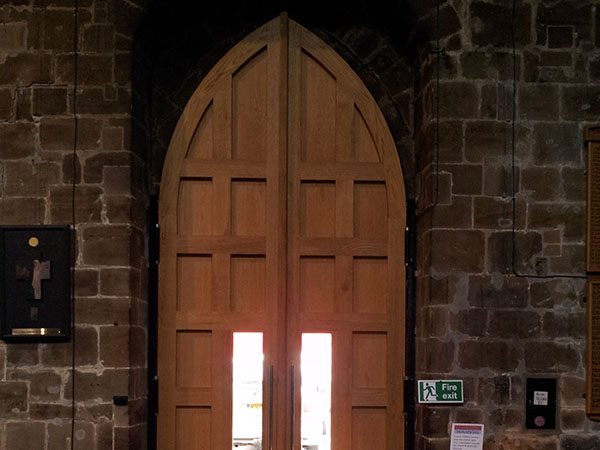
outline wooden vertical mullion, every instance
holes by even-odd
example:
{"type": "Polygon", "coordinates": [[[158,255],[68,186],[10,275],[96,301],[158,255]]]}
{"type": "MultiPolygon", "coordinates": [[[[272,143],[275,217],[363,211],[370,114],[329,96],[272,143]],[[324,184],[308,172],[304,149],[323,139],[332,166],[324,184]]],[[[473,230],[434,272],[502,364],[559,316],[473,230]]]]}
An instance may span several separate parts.
{"type": "Polygon", "coordinates": [[[285,443],[283,448],[296,450],[300,450],[300,376],[300,353],[301,341],[299,325],[300,313],[299,289],[300,263],[299,241],[300,233],[300,220],[299,216],[300,206],[299,198],[300,190],[300,180],[298,172],[301,156],[301,139],[303,130],[301,126],[302,102],[300,97],[301,93],[301,31],[299,26],[293,22],[289,22],[288,69],[288,118],[287,163],[288,187],[287,204],[288,211],[287,234],[287,338],[287,376],[286,391],[287,404],[285,417],[287,418],[285,443]]]}
{"type": "Polygon", "coordinates": [[[332,346],[332,397],[331,412],[332,450],[344,450],[351,449],[352,397],[352,330],[344,330],[333,333],[332,346]],[[336,430],[335,435],[332,430],[336,430]]]}
{"type": "Polygon", "coordinates": [[[231,178],[227,176],[217,176],[213,178],[213,218],[212,231],[214,236],[227,236],[231,235],[231,178]]]}
{"type": "MultiPolygon", "coordinates": [[[[158,304],[162,325],[159,329],[157,359],[168,359],[171,354],[174,358],[174,363],[168,365],[162,364],[158,373],[160,382],[159,397],[159,412],[163,425],[163,432],[159,434],[158,448],[170,450],[175,448],[176,436],[176,405],[175,401],[176,381],[176,326],[177,278],[177,255],[174,236],[169,236],[166,232],[161,238],[161,253],[163,260],[171,262],[170,264],[161,263],[163,267],[159,274],[161,295],[163,299],[169,299],[158,304]]],[[[175,224],[176,220],[171,220],[170,224],[175,224]]],[[[176,226],[171,226],[173,232],[176,226]]]]}
{"type": "Polygon", "coordinates": [[[227,449],[232,448],[232,386],[233,380],[232,375],[233,335],[231,330],[213,330],[212,358],[213,360],[212,368],[213,392],[211,412],[211,424],[212,448],[217,449],[227,449]]]}

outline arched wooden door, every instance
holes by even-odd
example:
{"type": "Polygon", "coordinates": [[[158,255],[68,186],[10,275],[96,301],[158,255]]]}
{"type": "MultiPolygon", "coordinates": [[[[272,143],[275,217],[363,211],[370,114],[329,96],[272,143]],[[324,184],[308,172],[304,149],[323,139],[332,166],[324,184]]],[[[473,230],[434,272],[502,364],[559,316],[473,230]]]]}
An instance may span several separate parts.
{"type": "Polygon", "coordinates": [[[267,24],[240,42],[216,65],[194,93],[175,130],[163,171],[160,201],[161,242],[158,361],[159,383],[158,448],[164,450],[224,450],[232,447],[232,345],[234,332],[262,332],[264,351],[262,449],[302,449],[300,352],[303,333],[323,333],[331,336],[332,359],[331,406],[331,450],[387,450],[403,448],[404,306],[404,250],[405,202],[402,173],[394,144],[382,115],[366,88],[345,62],[313,34],[283,15],[267,24]]]}

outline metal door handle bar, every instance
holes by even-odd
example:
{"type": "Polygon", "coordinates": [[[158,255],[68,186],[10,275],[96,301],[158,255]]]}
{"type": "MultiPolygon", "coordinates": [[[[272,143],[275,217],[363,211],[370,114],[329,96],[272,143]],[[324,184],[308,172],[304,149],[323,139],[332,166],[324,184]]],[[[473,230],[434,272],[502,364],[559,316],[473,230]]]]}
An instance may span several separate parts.
{"type": "Polygon", "coordinates": [[[294,446],[294,426],[295,404],[295,367],[291,365],[291,377],[290,381],[291,389],[291,404],[290,427],[290,450],[293,450],[294,446]]]}
{"type": "Polygon", "coordinates": [[[273,382],[274,384],[273,375],[273,366],[271,365],[269,369],[269,421],[268,428],[269,426],[268,437],[268,446],[269,450],[273,449],[272,445],[273,429],[273,402],[274,404],[273,395],[273,382]]]}

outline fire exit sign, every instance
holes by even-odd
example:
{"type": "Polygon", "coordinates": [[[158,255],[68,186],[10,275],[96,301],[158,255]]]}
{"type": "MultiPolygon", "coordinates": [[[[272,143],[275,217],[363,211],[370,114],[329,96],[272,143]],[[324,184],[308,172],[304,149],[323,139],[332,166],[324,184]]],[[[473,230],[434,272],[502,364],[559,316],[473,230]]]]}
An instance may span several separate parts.
{"type": "Polygon", "coordinates": [[[418,380],[418,403],[463,403],[463,380],[418,380]]]}

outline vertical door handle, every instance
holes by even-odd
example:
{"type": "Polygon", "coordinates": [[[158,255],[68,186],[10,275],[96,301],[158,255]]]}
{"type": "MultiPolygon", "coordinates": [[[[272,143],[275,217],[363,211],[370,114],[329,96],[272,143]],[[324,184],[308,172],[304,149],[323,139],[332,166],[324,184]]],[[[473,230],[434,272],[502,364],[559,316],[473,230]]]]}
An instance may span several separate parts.
{"type": "Polygon", "coordinates": [[[291,404],[290,427],[290,450],[294,450],[294,427],[295,423],[294,419],[295,413],[295,367],[291,365],[291,376],[290,380],[291,390],[291,404]]]}
{"type": "Polygon", "coordinates": [[[268,421],[269,421],[268,425],[269,429],[268,434],[268,449],[271,450],[273,449],[272,445],[273,431],[273,402],[274,404],[273,395],[273,386],[274,382],[273,375],[273,366],[271,365],[269,369],[269,417],[268,421]]]}

